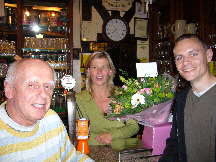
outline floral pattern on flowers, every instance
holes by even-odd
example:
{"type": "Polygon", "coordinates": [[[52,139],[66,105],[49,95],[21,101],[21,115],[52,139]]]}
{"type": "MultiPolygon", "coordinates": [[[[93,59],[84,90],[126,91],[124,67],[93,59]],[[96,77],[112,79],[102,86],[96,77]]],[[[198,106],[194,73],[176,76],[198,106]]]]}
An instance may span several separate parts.
{"type": "Polygon", "coordinates": [[[140,104],[145,104],[145,98],[142,94],[138,93],[135,93],[132,97],[131,102],[132,106],[135,106],[136,107],[140,104]]]}
{"type": "Polygon", "coordinates": [[[111,109],[111,115],[109,115],[110,118],[115,117],[128,115],[138,113],[143,111],[151,107],[151,106],[166,102],[173,98],[174,96],[175,91],[174,82],[173,78],[167,74],[159,75],[156,77],[150,77],[138,78],[136,79],[128,77],[126,73],[124,72],[123,72],[125,76],[120,76],[120,77],[121,82],[122,80],[123,86],[118,89],[119,93],[119,94],[111,96],[110,95],[111,99],[110,105],[111,109]]]}

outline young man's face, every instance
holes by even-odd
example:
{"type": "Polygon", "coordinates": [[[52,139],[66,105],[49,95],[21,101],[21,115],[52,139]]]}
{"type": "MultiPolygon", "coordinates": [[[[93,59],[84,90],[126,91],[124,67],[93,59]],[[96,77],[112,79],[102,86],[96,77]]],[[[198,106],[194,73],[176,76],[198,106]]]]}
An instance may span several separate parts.
{"type": "Polygon", "coordinates": [[[10,92],[9,100],[12,104],[12,109],[14,109],[15,115],[14,113],[10,116],[13,120],[21,125],[25,126],[29,126],[33,125],[39,120],[43,118],[48,110],[49,110],[53,91],[54,81],[54,77],[52,69],[44,62],[40,61],[31,61],[27,62],[16,70],[17,73],[21,73],[16,77],[15,83],[9,89],[6,84],[7,91],[8,89],[10,92]]]}
{"type": "Polygon", "coordinates": [[[199,81],[206,78],[205,77],[209,74],[208,67],[208,62],[210,62],[212,58],[212,53],[211,49],[205,50],[199,40],[195,38],[190,38],[192,39],[185,39],[180,41],[175,45],[174,52],[175,61],[177,69],[182,77],[189,81],[193,83],[194,82],[199,81]]]}

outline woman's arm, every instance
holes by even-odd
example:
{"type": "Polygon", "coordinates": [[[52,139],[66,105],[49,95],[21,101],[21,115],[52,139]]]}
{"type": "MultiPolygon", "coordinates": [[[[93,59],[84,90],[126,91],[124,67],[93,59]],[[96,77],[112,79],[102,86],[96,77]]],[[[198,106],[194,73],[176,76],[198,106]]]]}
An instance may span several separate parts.
{"type": "Polygon", "coordinates": [[[125,126],[124,126],[120,128],[116,128],[112,129],[110,133],[111,133],[112,139],[113,140],[119,139],[122,138],[129,138],[134,135],[138,133],[139,129],[139,126],[136,120],[135,119],[131,119],[129,120],[123,123],[125,123],[125,126]]]}

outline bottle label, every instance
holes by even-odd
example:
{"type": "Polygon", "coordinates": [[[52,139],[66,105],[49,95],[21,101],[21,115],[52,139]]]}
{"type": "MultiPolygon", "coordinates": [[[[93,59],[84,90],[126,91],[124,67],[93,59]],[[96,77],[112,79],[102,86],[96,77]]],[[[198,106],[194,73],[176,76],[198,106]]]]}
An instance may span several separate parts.
{"type": "Polygon", "coordinates": [[[89,120],[85,118],[81,118],[83,119],[77,119],[76,122],[76,133],[77,139],[88,139],[89,137],[89,120]]]}
{"type": "Polygon", "coordinates": [[[41,13],[40,18],[40,25],[48,25],[48,15],[45,11],[44,13],[41,13]]]}
{"type": "Polygon", "coordinates": [[[25,24],[29,24],[28,16],[25,14],[21,15],[23,16],[22,23],[25,24]]]}
{"type": "Polygon", "coordinates": [[[50,25],[53,26],[57,26],[58,19],[57,16],[51,16],[50,19],[50,25]]]}

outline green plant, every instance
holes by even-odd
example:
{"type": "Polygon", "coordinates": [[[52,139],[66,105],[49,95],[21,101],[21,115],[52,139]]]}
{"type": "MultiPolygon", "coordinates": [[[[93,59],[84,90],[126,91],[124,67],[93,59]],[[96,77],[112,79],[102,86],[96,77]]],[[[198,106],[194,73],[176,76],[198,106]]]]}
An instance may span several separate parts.
{"type": "Polygon", "coordinates": [[[110,96],[111,98],[111,104],[110,102],[111,110],[111,115],[108,116],[111,117],[124,116],[126,115],[138,113],[147,109],[154,105],[162,103],[167,101],[173,98],[175,90],[174,89],[174,80],[167,74],[159,75],[156,77],[148,77],[138,78],[136,79],[128,77],[126,80],[127,75],[128,76],[126,72],[123,72],[124,77],[121,74],[120,79],[124,85],[120,88],[118,88],[118,93],[119,94],[110,96]]]}

